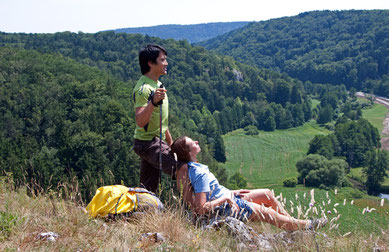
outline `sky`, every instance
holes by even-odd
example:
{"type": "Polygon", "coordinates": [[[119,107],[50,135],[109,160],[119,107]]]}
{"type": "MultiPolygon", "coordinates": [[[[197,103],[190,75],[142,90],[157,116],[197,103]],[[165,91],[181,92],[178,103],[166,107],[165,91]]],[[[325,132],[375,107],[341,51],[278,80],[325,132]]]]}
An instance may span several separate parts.
{"type": "Polygon", "coordinates": [[[389,9],[389,0],[269,0],[265,1],[260,0],[154,0],[0,0],[0,32],[51,33],[66,31],[92,33],[113,29],[133,27],[143,27],[168,24],[195,24],[215,22],[254,21],[262,21],[281,17],[298,15],[299,13],[316,10],[356,10],[389,9]]]}

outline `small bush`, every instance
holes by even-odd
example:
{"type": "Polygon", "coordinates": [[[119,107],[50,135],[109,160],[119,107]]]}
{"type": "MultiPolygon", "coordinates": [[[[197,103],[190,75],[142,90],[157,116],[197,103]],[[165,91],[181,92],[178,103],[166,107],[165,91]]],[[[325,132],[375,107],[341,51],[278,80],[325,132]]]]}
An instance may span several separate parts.
{"type": "Polygon", "coordinates": [[[2,211],[0,211],[0,242],[3,241],[9,237],[12,232],[13,229],[16,225],[17,220],[17,216],[14,215],[10,213],[2,211]]]}
{"type": "Polygon", "coordinates": [[[285,187],[296,187],[297,183],[297,178],[289,178],[283,181],[284,188],[285,187]]]}
{"type": "Polygon", "coordinates": [[[258,135],[259,131],[256,126],[252,125],[248,125],[250,126],[246,126],[244,129],[246,135],[258,135]]]}

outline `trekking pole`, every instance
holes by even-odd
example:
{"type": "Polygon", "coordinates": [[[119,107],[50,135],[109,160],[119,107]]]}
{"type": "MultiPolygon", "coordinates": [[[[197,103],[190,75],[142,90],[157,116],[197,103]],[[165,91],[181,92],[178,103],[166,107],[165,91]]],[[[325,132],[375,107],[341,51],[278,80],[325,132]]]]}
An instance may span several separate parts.
{"type": "MultiPolygon", "coordinates": [[[[158,103],[160,107],[160,144],[159,161],[159,166],[160,174],[159,183],[162,184],[162,106],[163,102],[161,99],[158,103]]],[[[163,84],[161,84],[160,88],[164,88],[163,84]]]]}

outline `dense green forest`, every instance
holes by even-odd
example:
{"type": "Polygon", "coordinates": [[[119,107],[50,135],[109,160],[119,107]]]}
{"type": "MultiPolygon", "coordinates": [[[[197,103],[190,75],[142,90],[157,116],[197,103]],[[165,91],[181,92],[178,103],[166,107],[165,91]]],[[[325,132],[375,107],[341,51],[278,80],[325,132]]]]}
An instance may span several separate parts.
{"type": "Polygon", "coordinates": [[[262,68],[272,69],[287,74],[304,82],[319,83],[344,84],[348,89],[352,87],[361,90],[389,97],[389,10],[352,10],[350,11],[318,11],[302,13],[296,16],[273,19],[267,21],[251,23],[246,26],[201,43],[205,48],[216,51],[224,55],[229,55],[242,62],[262,68]]]}
{"type": "Polygon", "coordinates": [[[147,27],[125,28],[115,29],[114,31],[118,33],[122,32],[130,34],[141,34],[160,38],[165,39],[186,40],[190,43],[194,43],[199,42],[216,37],[217,36],[228,32],[232,30],[237,29],[248,24],[250,22],[218,22],[216,23],[193,24],[191,25],[160,25],[147,27]]]}
{"type": "Polygon", "coordinates": [[[75,178],[84,190],[84,199],[99,185],[122,182],[128,185],[136,185],[138,170],[137,160],[131,149],[134,122],[131,95],[132,89],[140,74],[138,63],[138,50],[147,43],[159,43],[168,50],[169,74],[161,79],[167,87],[171,106],[169,118],[171,131],[174,138],[184,134],[200,140],[204,151],[201,158],[217,175],[221,182],[228,181],[228,174],[220,163],[225,161],[224,145],[221,135],[238,128],[251,125],[260,129],[270,130],[299,126],[311,118],[311,105],[302,83],[285,75],[241,64],[228,57],[219,56],[200,47],[193,47],[185,41],[163,40],[146,36],[109,32],[90,34],[65,32],[52,34],[0,34],[1,62],[0,75],[1,109],[0,132],[2,171],[12,171],[17,181],[39,184],[44,189],[57,186],[59,182],[75,178]]]}

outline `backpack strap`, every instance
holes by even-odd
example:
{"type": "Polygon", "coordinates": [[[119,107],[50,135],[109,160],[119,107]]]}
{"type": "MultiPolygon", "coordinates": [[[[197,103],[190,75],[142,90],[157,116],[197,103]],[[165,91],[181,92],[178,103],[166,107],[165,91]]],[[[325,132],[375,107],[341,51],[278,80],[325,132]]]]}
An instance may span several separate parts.
{"type": "MultiPolygon", "coordinates": [[[[117,211],[118,205],[120,201],[120,200],[124,194],[125,193],[122,193],[117,201],[115,208],[115,214],[117,214],[117,211]]],[[[134,209],[136,209],[132,211],[136,211],[137,206],[135,204],[131,198],[128,198],[133,202],[134,206],[134,209]]]]}
{"type": "Polygon", "coordinates": [[[117,211],[118,205],[120,201],[120,200],[124,193],[122,193],[117,201],[115,208],[115,214],[117,214],[117,211]]]}
{"type": "Polygon", "coordinates": [[[131,188],[130,186],[129,191],[130,192],[142,193],[146,193],[150,194],[154,196],[157,196],[152,192],[147,190],[147,189],[139,187],[131,188]]]}

